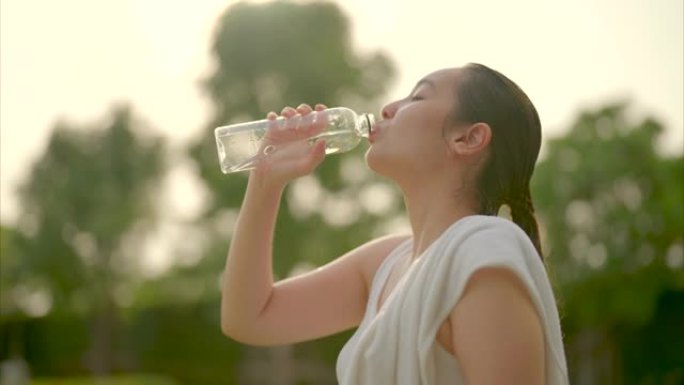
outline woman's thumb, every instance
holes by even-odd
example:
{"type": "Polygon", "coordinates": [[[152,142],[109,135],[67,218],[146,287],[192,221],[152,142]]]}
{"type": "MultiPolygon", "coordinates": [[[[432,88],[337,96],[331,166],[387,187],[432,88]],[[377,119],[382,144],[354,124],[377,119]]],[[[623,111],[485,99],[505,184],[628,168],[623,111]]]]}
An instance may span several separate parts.
{"type": "Polygon", "coordinates": [[[325,157],[325,152],[326,144],[324,140],[317,140],[311,147],[308,156],[312,168],[315,167],[322,162],[325,157]]]}

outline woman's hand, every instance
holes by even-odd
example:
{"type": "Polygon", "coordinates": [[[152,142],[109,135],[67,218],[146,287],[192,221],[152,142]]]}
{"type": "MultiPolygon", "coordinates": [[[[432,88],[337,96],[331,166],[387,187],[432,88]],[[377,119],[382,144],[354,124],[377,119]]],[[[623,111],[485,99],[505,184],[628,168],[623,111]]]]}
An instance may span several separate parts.
{"type": "Polygon", "coordinates": [[[316,113],[312,113],[312,108],[306,104],[301,104],[297,109],[287,106],[281,111],[281,115],[284,119],[278,119],[276,112],[271,112],[266,116],[270,123],[269,130],[264,138],[260,151],[263,155],[252,172],[251,177],[259,180],[260,184],[275,188],[282,188],[293,179],[310,173],[321,163],[325,156],[325,141],[317,140],[312,143],[311,139],[322,131],[328,123],[324,112],[321,112],[327,108],[324,104],[316,104],[316,113]]]}

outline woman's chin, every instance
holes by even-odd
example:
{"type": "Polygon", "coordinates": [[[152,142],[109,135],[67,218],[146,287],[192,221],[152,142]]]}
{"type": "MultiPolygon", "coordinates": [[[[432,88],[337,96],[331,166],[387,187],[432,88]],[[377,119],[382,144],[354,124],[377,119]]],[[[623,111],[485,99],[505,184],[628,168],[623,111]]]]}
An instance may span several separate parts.
{"type": "Polygon", "coordinates": [[[392,165],[390,163],[387,158],[382,156],[378,151],[374,151],[373,147],[370,147],[366,152],[365,157],[365,161],[368,168],[377,174],[387,177],[391,174],[392,165]]]}
{"type": "Polygon", "coordinates": [[[377,173],[378,173],[377,167],[377,163],[378,163],[377,157],[372,147],[369,147],[365,154],[365,161],[368,168],[377,173]]]}

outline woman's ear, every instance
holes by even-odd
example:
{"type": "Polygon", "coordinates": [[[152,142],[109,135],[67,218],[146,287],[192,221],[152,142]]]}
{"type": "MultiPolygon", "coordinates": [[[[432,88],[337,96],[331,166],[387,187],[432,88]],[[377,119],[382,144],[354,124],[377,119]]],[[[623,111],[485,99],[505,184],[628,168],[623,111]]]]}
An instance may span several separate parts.
{"type": "Polygon", "coordinates": [[[449,136],[449,146],[457,155],[474,155],[486,149],[491,140],[492,134],[490,126],[485,123],[476,123],[471,125],[452,130],[449,136]]]}

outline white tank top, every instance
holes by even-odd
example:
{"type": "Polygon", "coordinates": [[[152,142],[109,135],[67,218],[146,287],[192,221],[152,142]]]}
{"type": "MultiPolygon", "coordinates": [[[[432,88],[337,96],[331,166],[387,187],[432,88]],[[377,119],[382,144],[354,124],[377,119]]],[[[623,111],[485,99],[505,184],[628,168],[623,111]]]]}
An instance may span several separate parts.
{"type": "MultiPolygon", "coordinates": [[[[525,284],[534,300],[537,311],[540,315],[545,335],[547,384],[567,384],[567,369],[557,308],[546,270],[529,239],[513,222],[502,218],[483,216],[471,216],[458,221],[443,235],[454,237],[463,242],[457,246],[451,245],[451,250],[458,248],[464,253],[458,261],[458,267],[461,274],[454,276],[453,287],[462,287],[476,268],[487,266],[504,266],[510,268],[525,284]]],[[[385,259],[374,274],[364,317],[355,333],[345,345],[339,354],[336,367],[338,381],[342,381],[355,357],[350,356],[357,350],[359,341],[377,316],[378,299],[393,266],[412,249],[412,238],[398,245],[385,259]]],[[[464,380],[456,359],[435,340],[431,345],[433,361],[434,379],[433,384],[463,384],[464,380]]],[[[400,280],[386,301],[387,304],[399,287],[408,283],[400,280]]],[[[425,279],[420,269],[414,279],[425,279]]],[[[416,360],[418,356],[418,347],[416,347],[416,360]]],[[[445,264],[446,268],[451,268],[450,264],[445,264]]],[[[386,307],[383,302],[382,313],[386,307]]],[[[404,358],[412,356],[404,354],[404,358]]]]}
{"type": "MultiPolygon", "coordinates": [[[[339,382],[341,379],[341,375],[346,369],[349,363],[351,353],[353,352],[358,340],[377,313],[380,293],[386,282],[394,265],[404,256],[412,250],[412,240],[410,239],[397,246],[385,259],[376,271],[373,279],[364,317],[355,333],[347,342],[339,353],[336,365],[336,373],[339,382]]],[[[447,383],[455,385],[459,385],[463,384],[457,361],[441,344],[436,341],[432,348],[435,350],[436,370],[436,379],[439,384],[447,383]]]]}

